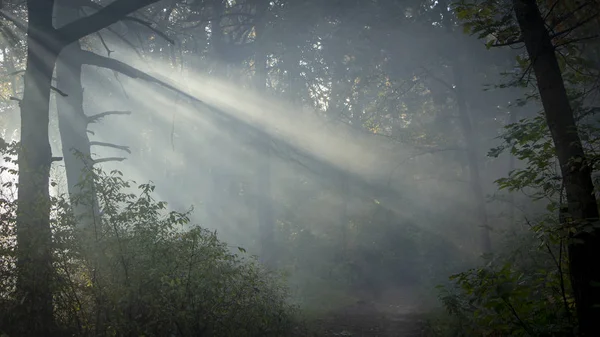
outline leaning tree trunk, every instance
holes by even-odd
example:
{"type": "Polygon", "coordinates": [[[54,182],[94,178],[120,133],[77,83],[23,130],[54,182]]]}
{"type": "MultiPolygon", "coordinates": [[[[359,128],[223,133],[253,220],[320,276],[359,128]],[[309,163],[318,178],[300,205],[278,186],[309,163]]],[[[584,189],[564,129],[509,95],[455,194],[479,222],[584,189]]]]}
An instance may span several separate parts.
{"type": "Polygon", "coordinates": [[[546,119],[555,147],[561,170],[570,215],[572,224],[562,224],[568,228],[573,238],[568,247],[570,275],[577,309],[581,336],[600,336],[600,326],[596,321],[600,316],[600,266],[597,262],[600,258],[600,228],[589,226],[598,221],[599,213],[591,176],[591,167],[586,159],[562,76],[550,36],[535,0],[513,0],[513,5],[527,51],[529,55],[535,75],[546,119]]]}
{"type": "Polygon", "coordinates": [[[28,0],[27,4],[29,13],[27,62],[24,83],[24,91],[21,103],[21,144],[18,155],[19,177],[17,223],[17,295],[20,302],[18,313],[19,336],[52,336],[55,325],[53,317],[52,294],[53,275],[52,264],[51,233],[49,219],[50,206],[49,187],[49,177],[52,158],[49,136],[49,116],[48,112],[53,71],[60,48],[51,43],[45,33],[53,31],[52,18],[53,0],[42,1],[28,0]]]}

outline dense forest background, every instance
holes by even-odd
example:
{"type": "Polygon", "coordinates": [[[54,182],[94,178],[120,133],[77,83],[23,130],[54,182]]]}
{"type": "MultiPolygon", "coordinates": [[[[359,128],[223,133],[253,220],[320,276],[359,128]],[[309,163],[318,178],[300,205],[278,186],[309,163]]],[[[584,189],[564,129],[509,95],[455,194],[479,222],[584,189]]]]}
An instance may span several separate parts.
{"type": "Polygon", "coordinates": [[[460,0],[30,0],[0,2],[0,243],[0,336],[598,336],[600,311],[600,241],[598,221],[600,123],[598,104],[600,4],[595,0],[460,0]]]}

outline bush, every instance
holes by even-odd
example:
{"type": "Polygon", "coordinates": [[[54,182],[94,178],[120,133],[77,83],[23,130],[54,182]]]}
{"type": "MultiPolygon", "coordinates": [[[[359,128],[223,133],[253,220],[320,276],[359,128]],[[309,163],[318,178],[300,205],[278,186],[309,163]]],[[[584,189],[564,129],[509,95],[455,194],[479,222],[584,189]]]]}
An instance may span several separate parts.
{"type": "Polygon", "coordinates": [[[504,251],[489,259],[485,265],[451,276],[452,286],[440,287],[441,292],[440,298],[449,316],[437,316],[430,323],[430,336],[572,336],[575,328],[574,304],[566,271],[567,264],[564,244],[559,235],[550,229],[556,226],[545,226],[545,222],[541,222],[528,232],[520,234],[508,240],[504,251]]]}
{"type": "MultiPolygon", "coordinates": [[[[218,240],[215,233],[189,224],[189,213],[167,212],[166,203],[152,199],[153,185],[145,184],[139,186],[139,195],[126,192],[130,185],[117,170],[107,174],[95,169],[83,184],[94,183],[102,213],[93,217],[92,226],[80,227],[66,198],[60,197],[53,198],[52,220],[55,248],[56,283],[54,287],[56,318],[65,335],[90,336],[288,336],[294,327],[295,308],[288,303],[286,290],[277,276],[263,269],[254,258],[240,256],[231,252],[226,244],[218,240]]],[[[13,228],[14,220],[2,218],[1,292],[5,309],[14,302],[10,286],[15,274],[10,261],[14,255],[14,235],[6,228],[13,228]]],[[[10,317],[4,317],[0,331],[10,332],[10,317]]],[[[14,213],[2,212],[3,218],[14,213]]],[[[12,205],[3,199],[3,206],[12,205]]],[[[72,198],[75,204],[82,199],[72,198]]]]}

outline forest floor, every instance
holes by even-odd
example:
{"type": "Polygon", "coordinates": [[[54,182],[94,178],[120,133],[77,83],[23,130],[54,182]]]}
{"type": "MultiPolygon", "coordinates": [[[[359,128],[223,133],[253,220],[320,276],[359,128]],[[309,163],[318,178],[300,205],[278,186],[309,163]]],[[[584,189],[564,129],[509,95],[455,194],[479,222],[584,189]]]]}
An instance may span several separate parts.
{"type": "Polygon", "coordinates": [[[425,312],[418,303],[418,299],[409,291],[405,289],[391,289],[384,292],[375,299],[364,298],[353,305],[337,310],[320,319],[315,322],[319,337],[339,336],[350,337],[419,337],[423,335],[424,321],[425,312]]]}

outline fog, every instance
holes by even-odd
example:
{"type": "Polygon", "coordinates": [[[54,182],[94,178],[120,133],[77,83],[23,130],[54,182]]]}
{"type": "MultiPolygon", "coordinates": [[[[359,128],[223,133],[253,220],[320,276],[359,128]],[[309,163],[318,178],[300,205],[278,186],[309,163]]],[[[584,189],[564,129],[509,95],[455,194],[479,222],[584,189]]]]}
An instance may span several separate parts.
{"type": "MultiPolygon", "coordinates": [[[[181,211],[193,208],[192,222],[214,230],[233,248],[244,247],[251,254],[261,255],[259,208],[261,198],[267,198],[272,207],[280,242],[277,252],[285,251],[296,259],[306,258],[307,252],[286,247],[285,236],[306,231],[333,241],[341,240],[340,221],[348,221],[349,228],[363,225],[368,232],[371,220],[359,225],[359,219],[385,213],[385,221],[401,226],[415,227],[443,250],[438,254],[434,251],[429,262],[438,266],[461,265],[453,257],[475,262],[480,254],[479,227],[473,214],[477,212],[464,152],[464,142],[421,145],[402,134],[411,132],[411,123],[429,124],[427,132],[435,136],[457,127],[456,111],[441,111],[448,117],[414,116],[414,121],[396,123],[387,130],[376,132],[352,125],[352,121],[368,121],[368,112],[349,107],[351,116],[337,116],[327,109],[328,89],[324,87],[324,107],[298,106],[272,92],[260,92],[252,88],[252,77],[230,66],[232,77],[210,75],[204,71],[146,57],[142,59],[116,41],[111,41],[112,57],[149,74],[178,90],[93,67],[84,67],[85,112],[89,116],[106,111],[124,111],[131,115],[111,115],[90,126],[92,141],[128,146],[131,154],[118,149],[92,146],[93,158],[120,158],[97,165],[106,171],[118,170],[137,183],[151,182],[156,185],[156,198],[168,202],[170,209],[181,211]],[[268,187],[261,186],[261,170],[268,170],[268,187]],[[446,120],[441,125],[435,118],[446,120]]],[[[481,178],[492,236],[510,229],[509,202],[497,196],[507,195],[507,191],[499,191],[494,181],[507,175],[509,170],[508,156],[486,158],[487,150],[500,143],[498,136],[508,117],[507,106],[491,108],[500,111],[485,128],[477,130],[479,140],[475,147],[481,159],[481,178]]],[[[497,96],[498,90],[487,93],[473,84],[470,100],[481,100],[481,95],[497,96]]],[[[526,205],[516,205],[518,216],[536,214],[529,200],[526,205]]],[[[440,282],[451,270],[433,271],[440,282]]],[[[58,135],[53,143],[56,153],[61,151],[58,135]]],[[[403,275],[408,279],[419,279],[425,275],[403,275]]],[[[359,101],[352,104],[363,107],[369,102],[359,101]]],[[[324,255],[318,259],[326,260],[336,257],[324,255]]],[[[217,68],[228,68],[217,60],[217,68]]],[[[486,63],[484,52],[479,62],[486,63]]],[[[334,249],[325,254],[337,254],[334,249]]],[[[501,91],[500,100],[507,96],[501,91]]]]}
{"type": "MultiPolygon", "coordinates": [[[[251,256],[283,275],[295,301],[305,308],[331,305],[331,309],[364,300],[397,307],[399,311],[416,311],[438,306],[433,286],[446,283],[448,276],[482,262],[482,235],[490,235],[493,249],[504,246],[504,235],[522,228],[521,220],[543,213],[548,200],[532,201],[525,193],[498,188],[497,180],[508,176],[510,171],[527,165],[506,152],[494,157],[487,154],[501,144],[504,126],[538,114],[538,103],[516,104],[519,99],[533,92],[531,87],[497,88],[519,76],[521,70],[514,60],[519,50],[487,50],[485,42],[462,32],[451,13],[436,2],[426,6],[406,6],[396,14],[398,21],[386,17],[390,9],[370,15],[374,5],[360,2],[351,5],[310,4],[328,14],[303,17],[302,5],[292,10],[276,1],[270,4],[272,13],[263,40],[253,40],[257,30],[243,26],[229,28],[243,17],[221,20],[218,36],[213,33],[215,25],[203,10],[189,9],[186,4],[173,5],[170,16],[151,30],[120,23],[83,41],[83,49],[118,60],[148,75],[150,79],[90,65],[82,67],[83,111],[88,117],[112,111],[88,126],[92,157],[104,172],[119,171],[132,183],[131,192],[147,181],[156,186],[154,199],[168,202],[168,209],[183,212],[192,209],[191,224],[211,229],[235,252],[251,256]],[[256,71],[255,55],[264,55],[267,63],[264,75],[256,71]],[[171,45],[156,31],[162,31],[175,41],[171,45]]],[[[18,141],[18,103],[5,99],[2,112],[2,138],[18,141]]],[[[50,106],[50,133],[53,156],[63,154],[56,101],[65,98],[54,92],[50,106]]],[[[51,195],[67,195],[68,191],[64,160],[53,163],[51,195]]],[[[13,52],[6,48],[2,60],[8,55],[17,61],[13,52]]],[[[235,0],[224,5],[231,10],[237,9],[235,0]]],[[[20,86],[21,77],[12,80],[20,86]]]]}

